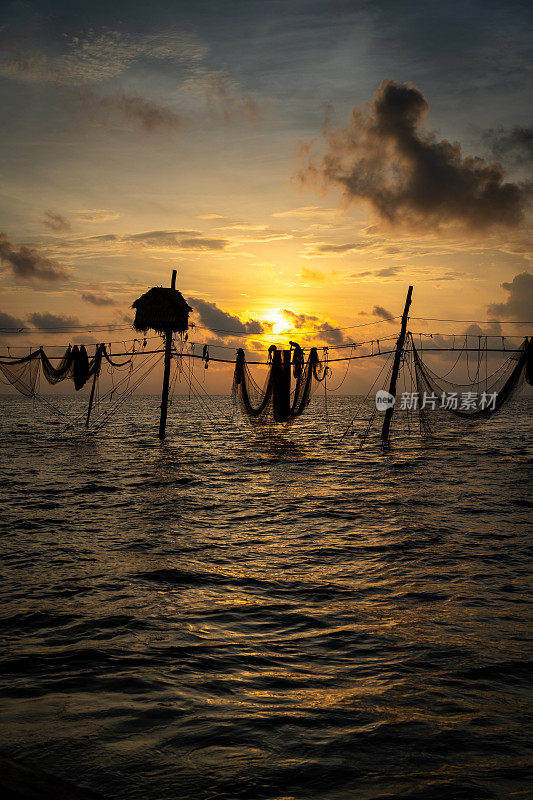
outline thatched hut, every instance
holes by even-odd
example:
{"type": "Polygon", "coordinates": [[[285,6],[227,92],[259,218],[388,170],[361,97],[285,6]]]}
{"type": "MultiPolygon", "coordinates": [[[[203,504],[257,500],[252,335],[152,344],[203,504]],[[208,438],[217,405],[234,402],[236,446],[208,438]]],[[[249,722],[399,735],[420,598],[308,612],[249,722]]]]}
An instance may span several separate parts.
{"type": "Polygon", "coordinates": [[[163,334],[169,331],[182,333],[188,329],[188,316],[193,309],[189,306],[179,291],[172,288],[155,287],[149,290],[134,302],[132,306],[136,311],[133,327],[139,332],[146,333],[148,329],[152,329],[159,333],[163,334]]]}

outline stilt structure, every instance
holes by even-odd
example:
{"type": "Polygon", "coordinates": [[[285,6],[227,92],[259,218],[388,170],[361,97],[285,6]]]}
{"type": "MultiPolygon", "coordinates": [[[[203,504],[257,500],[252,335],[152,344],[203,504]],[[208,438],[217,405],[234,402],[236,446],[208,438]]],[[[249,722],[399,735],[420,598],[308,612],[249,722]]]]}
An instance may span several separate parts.
{"type": "MultiPolygon", "coordinates": [[[[477,347],[468,346],[473,334],[451,333],[425,347],[424,337],[433,339],[433,333],[417,333],[417,343],[407,329],[413,290],[409,285],[398,338],[389,344],[390,337],[377,341],[351,342],[349,355],[329,359],[325,346],[323,361],[319,359],[317,347],[310,347],[307,360],[299,343],[289,341],[290,350],[280,350],[273,344],[268,349],[268,360],[246,361],[244,349],[238,348],[235,360],[213,356],[214,363],[235,364],[232,394],[251,423],[258,426],[280,425],[284,430],[306,410],[316,383],[324,383],[327,422],[327,378],[332,362],[347,363],[343,384],[351,361],[387,357],[386,367],[392,361],[388,405],[383,418],[380,441],[383,449],[389,446],[399,376],[404,355],[408,353],[409,369],[404,369],[404,376],[410,383],[410,401],[399,404],[405,406],[408,434],[413,410],[419,413],[420,433],[424,436],[433,436],[426,408],[435,409],[440,397],[439,408],[460,419],[486,419],[495,413],[517,393],[525,383],[533,386],[533,339],[527,337],[518,345],[508,341],[523,335],[476,334],[477,347]],[[425,359],[426,353],[459,353],[453,367],[440,376],[425,359]],[[256,382],[250,369],[251,364],[269,367],[263,388],[256,382]],[[459,365],[460,356],[477,352],[477,368],[472,379],[469,362],[459,365]],[[487,355],[501,353],[503,361],[493,372],[487,355]],[[501,347],[489,346],[489,339],[501,340],[501,347]],[[463,365],[471,382],[464,384],[463,365]]],[[[136,349],[136,338],[123,353],[129,360],[117,363],[111,358],[102,342],[90,361],[84,345],[69,345],[64,355],[48,357],[42,347],[22,356],[0,354],[0,376],[25,397],[37,399],[52,412],[63,418],[69,417],[37,392],[40,374],[52,385],[69,378],[77,391],[93,378],[85,424],[88,428],[97,392],[98,375],[103,357],[112,368],[130,365],[130,373],[118,384],[127,386],[108,411],[99,413],[96,430],[100,430],[154,369],[164,362],[163,381],[158,436],[165,440],[174,334],[180,335],[180,347],[175,353],[179,369],[176,375],[186,376],[181,360],[189,358],[189,388],[192,392],[192,359],[209,360],[208,344],[204,344],[202,356],[194,353],[194,345],[186,347],[189,314],[193,310],[175,286],[177,272],[173,269],[170,287],[153,287],[132,303],[135,314],[133,328],[146,336],[142,348],[136,349]],[[163,340],[162,345],[146,350],[148,330],[154,330],[163,340]],[[129,386],[135,357],[142,358],[141,375],[129,386]],[[59,361],[55,368],[50,361],[59,361]]],[[[361,422],[361,410],[380,376],[381,371],[340,438],[356,434],[355,421],[361,422]]],[[[361,448],[377,418],[375,409],[371,409],[369,419],[359,436],[361,448]]],[[[216,410],[198,396],[210,421],[216,421],[216,410]]],[[[84,421],[77,418],[66,425],[65,431],[84,421]]],[[[110,400],[118,387],[114,384],[107,396],[110,400]]],[[[533,322],[523,320],[511,323],[525,325],[533,322]]],[[[444,414],[434,415],[436,424],[444,414]]],[[[473,320],[454,320],[461,323],[473,320]]]]}
{"type": "MultiPolygon", "coordinates": [[[[401,329],[397,342],[390,383],[389,388],[389,394],[396,398],[397,379],[406,335],[408,316],[412,296],[413,286],[409,286],[404,309],[401,321],[401,329]]],[[[391,422],[394,411],[394,404],[386,409],[381,435],[382,446],[387,448],[390,444],[390,430],[391,422]]]]}
{"type": "MultiPolygon", "coordinates": [[[[158,437],[164,441],[166,434],[166,428],[168,405],[168,397],[171,360],[172,356],[171,352],[173,335],[172,329],[168,329],[165,333],[165,344],[164,365],[161,410],[158,437]]],[[[175,290],[177,271],[173,269],[171,281],[171,289],[175,290]]]]}
{"type": "Polygon", "coordinates": [[[173,269],[170,288],[153,287],[135,301],[132,305],[136,312],[133,324],[134,329],[144,334],[150,329],[155,331],[164,337],[164,366],[162,396],[160,409],[159,438],[163,440],[166,434],[166,428],[170,372],[170,364],[172,356],[173,333],[185,334],[189,327],[188,319],[189,313],[193,310],[187,303],[179,291],[175,289],[177,271],[173,269]]]}

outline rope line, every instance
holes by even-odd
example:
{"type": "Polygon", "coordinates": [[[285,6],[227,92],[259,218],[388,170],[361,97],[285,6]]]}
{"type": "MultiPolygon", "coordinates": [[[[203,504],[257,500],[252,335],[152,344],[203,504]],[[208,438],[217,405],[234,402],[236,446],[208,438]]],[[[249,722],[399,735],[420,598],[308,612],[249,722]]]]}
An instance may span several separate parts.
{"type": "MultiPolygon", "coordinates": [[[[105,325],[65,326],[50,328],[40,328],[39,330],[45,333],[70,332],[74,333],[80,331],[91,332],[131,330],[131,325],[123,326],[116,324],[110,323],[105,325]]],[[[427,318],[409,315],[409,319],[420,321],[428,321],[449,322],[474,324],[533,324],[533,320],[485,320],[438,318],[427,318]]],[[[400,318],[398,315],[386,320],[373,320],[369,322],[354,325],[328,328],[328,332],[350,330],[394,321],[400,318]]],[[[214,333],[222,333],[241,338],[248,338],[250,334],[239,331],[233,331],[228,329],[214,328],[194,323],[195,328],[212,331],[214,333]]],[[[26,331],[34,331],[34,328],[24,326],[20,327],[0,327],[0,333],[22,333],[26,331]]],[[[287,335],[299,334],[306,335],[320,333],[316,329],[311,331],[304,331],[300,329],[288,329],[282,332],[287,335]]]]}

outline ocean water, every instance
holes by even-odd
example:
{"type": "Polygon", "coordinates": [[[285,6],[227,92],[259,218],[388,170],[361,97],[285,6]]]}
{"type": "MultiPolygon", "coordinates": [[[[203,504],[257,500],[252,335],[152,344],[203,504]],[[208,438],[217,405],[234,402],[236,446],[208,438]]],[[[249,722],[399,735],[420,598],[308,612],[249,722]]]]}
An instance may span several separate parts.
{"type": "MultiPolygon", "coordinates": [[[[531,620],[528,599],[531,559],[531,400],[518,400],[486,424],[463,428],[438,420],[439,438],[427,442],[398,417],[396,445],[383,453],[372,431],[362,450],[358,436],[338,438],[357,405],[357,398],[331,398],[328,410],[330,436],[320,397],[291,430],[264,436],[235,420],[229,398],[213,398],[206,409],[177,397],[169,413],[168,440],[162,445],[156,437],[158,397],[137,397],[94,436],[77,429],[69,431],[28,399],[5,397],[0,400],[2,531],[1,751],[113,798],[156,800],[346,800],[531,798],[532,790],[527,767],[532,715],[527,703],[531,672],[531,620]]],[[[84,398],[54,400],[71,414],[83,411],[84,398]]],[[[365,408],[356,429],[364,430],[365,408]]]]}

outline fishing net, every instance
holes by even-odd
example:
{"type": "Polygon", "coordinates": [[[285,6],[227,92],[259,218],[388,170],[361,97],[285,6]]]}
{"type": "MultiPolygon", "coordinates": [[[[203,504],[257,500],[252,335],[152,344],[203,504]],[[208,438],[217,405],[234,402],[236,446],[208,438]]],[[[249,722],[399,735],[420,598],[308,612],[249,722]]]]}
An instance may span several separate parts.
{"type": "MultiPolygon", "coordinates": [[[[486,367],[482,375],[483,350],[480,349],[475,373],[466,384],[449,379],[446,375],[440,376],[423,360],[411,337],[413,363],[417,389],[415,403],[422,416],[422,424],[429,429],[429,422],[426,411],[440,409],[464,419],[482,419],[490,417],[509,401],[526,380],[531,384],[533,355],[533,341],[526,338],[518,350],[509,354],[506,360],[489,375],[486,367]]],[[[485,365],[487,361],[485,352],[485,365]]]]}
{"type": "Polygon", "coordinates": [[[8,361],[0,361],[0,372],[9,384],[10,384],[26,397],[31,397],[35,396],[36,391],[40,374],[41,354],[40,349],[25,357],[18,359],[12,359],[8,361]]]}
{"type": "Polygon", "coordinates": [[[72,379],[76,390],[80,390],[92,376],[99,374],[103,357],[112,367],[120,367],[130,363],[131,359],[124,362],[114,362],[107,353],[106,347],[104,343],[97,345],[94,356],[89,360],[85,345],[69,347],[55,368],[42,347],[22,359],[0,359],[0,371],[6,380],[25,396],[34,397],[37,391],[41,369],[43,375],[49,384],[56,384],[66,379],[72,379]]]}
{"type": "Polygon", "coordinates": [[[292,349],[281,351],[273,346],[269,350],[270,368],[264,386],[261,388],[254,379],[246,362],[244,350],[238,349],[234,375],[232,393],[234,403],[238,402],[243,412],[253,425],[265,425],[277,423],[289,424],[303,414],[310,401],[313,381],[321,382],[325,379],[328,368],[320,363],[316,347],[311,349],[306,363],[302,349],[292,342],[292,349]],[[295,385],[291,391],[291,367],[295,385]]]}

